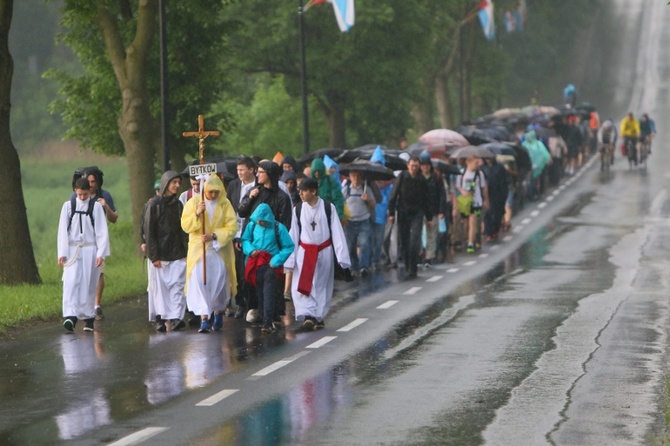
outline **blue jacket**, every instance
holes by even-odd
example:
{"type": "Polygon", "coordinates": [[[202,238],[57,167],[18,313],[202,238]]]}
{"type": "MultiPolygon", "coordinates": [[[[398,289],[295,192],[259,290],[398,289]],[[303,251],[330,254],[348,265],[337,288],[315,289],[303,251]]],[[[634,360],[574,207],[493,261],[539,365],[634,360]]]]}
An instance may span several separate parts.
{"type": "Polygon", "coordinates": [[[269,205],[265,203],[260,203],[250,217],[250,222],[246,227],[241,237],[242,249],[245,256],[247,257],[255,250],[265,251],[271,254],[270,266],[274,268],[282,266],[294,250],[294,244],[286,227],[281,223],[277,222],[277,231],[275,231],[275,220],[274,215],[269,205]],[[267,222],[267,226],[261,226],[258,222],[261,221],[267,222]]]}

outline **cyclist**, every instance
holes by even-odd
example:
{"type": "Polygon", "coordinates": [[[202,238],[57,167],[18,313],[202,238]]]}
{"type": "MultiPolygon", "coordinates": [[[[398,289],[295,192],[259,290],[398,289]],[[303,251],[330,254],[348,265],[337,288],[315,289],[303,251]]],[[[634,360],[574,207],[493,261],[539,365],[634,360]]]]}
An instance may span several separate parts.
{"type": "Polygon", "coordinates": [[[640,131],[640,143],[647,143],[648,147],[648,155],[652,154],[651,153],[652,137],[656,134],[655,123],[652,119],[650,119],[647,113],[644,113],[641,120],[639,121],[640,131]]]}
{"type": "Polygon", "coordinates": [[[609,156],[610,164],[613,164],[614,160],[614,149],[617,138],[617,129],[612,119],[608,117],[599,128],[597,134],[597,142],[601,155],[601,170],[604,170],[604,168],[606,149],[609,156]]]}
{"type": "Polygon", "coordinates": [[[626,147],[628,158],[636,165],[638,164],[637,159],[637,142],[640,136],[640,126],[638,120],[634,116],[632,112],[629,112],[625,118],[621,122],[621,135],[624,139],[624,146],[626,147]],[[628,149],[630,145],[633,149],[628,149]]]}

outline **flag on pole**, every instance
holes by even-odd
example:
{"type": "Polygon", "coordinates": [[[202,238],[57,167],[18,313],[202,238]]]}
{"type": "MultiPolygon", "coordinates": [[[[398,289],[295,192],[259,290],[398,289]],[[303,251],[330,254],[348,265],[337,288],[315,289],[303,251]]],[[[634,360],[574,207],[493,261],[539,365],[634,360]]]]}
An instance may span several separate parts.
{"type": "Polygon", "coordinates": [[[355,21],[354,0],[310,0],[305,7],[305,11],[314,6],[328,2],[332,4],[338,25],[342,32],[346,32],[353,26],[355,21]]]}
{"type": "Polygon", "coordinates": [[[478,5],[479,10],[478,14],[480,22],[482,26],[485,36],[487,40],[491,40],[495,39],[495,32],[494,11],[493,0],[481,0],[478,5]]]}

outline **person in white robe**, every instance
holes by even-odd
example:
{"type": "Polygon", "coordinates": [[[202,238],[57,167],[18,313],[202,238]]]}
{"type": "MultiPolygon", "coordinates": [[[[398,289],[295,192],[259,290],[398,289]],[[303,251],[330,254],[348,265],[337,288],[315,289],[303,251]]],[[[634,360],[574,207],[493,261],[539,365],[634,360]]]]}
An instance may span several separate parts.
{"type": "Polygon", "coordinates": [[[75,184],[75,214],[72,213],[72,204],[70,200],[66,201],[61,208],[57,237],[57,247],[58,265],[63,268],[63,297],[62,308],[64,320],[63,325],[68,332],[73,331],[79,318],[85,320],[85,331],[93,331],[95,314],[95,294],[105,258],[110,255],[109,237],[105,211],[100,203],[94,202],[89,214],[90,186],[87,178],[79,178],[75,184]]]}
{"type": "Polygon", "coordinates": [[[298,217],[292,219],[290,234],[295,246],[294,251],[284,264],[285,268],[293,271],[291,290],[296,320],[302,322],[302,329],[308,331],[325,327],[324,320],[328,312],[333,295],[335,258],[343,268],[349,268],[351,262],[343,229],[334,205],[325,201],[318,196],[318,182],[310,177],[300,182],[299,191],[302,203],[298,217]],[[325,209],[326,205],[330,206],[330,229],[325,209]]]}
{"type": "Polygon", "coordinates": [[[185,290],[188,308],[201,317],[200,333],[207,333],[212,329],[219,330],[223,327],[223,312],[231,296],[236,293],[237,285],[232,241],[238,229],[235,211],[226,196],[224,185],[216,175],[211,175],[204,183],[204,201],[199,195],[191,198],[186,204],[181,219],[182,228],[189,236],[185,290]],[[212,313],[214,313],[214,321],[209,320],[212,313]],[[203,259],[203,244],[205,251],[203,259]],[[206,269],[206,276],[202,273],[206,269]]]}
{"type": "Polygon", "coordinates": [[[162,176],[159,188],[159,194],[152,198],[146,207],[143,220],[146,245],[146,254],[153,267],[150,271],[148,296],[149,300],[149,321],[157,321],[157,330],[164,333],[167,329],[165,321],[170,321],[172,330],[179,330],[185,327],[183,319],[186,308],[186,298],[184,294],[186,275],[186,260],[188,244],[188,238],[181,226],[181,220],[183,205],[177,196],[181,183],[181,175],[175,171],[166,171],[162,176]]]}

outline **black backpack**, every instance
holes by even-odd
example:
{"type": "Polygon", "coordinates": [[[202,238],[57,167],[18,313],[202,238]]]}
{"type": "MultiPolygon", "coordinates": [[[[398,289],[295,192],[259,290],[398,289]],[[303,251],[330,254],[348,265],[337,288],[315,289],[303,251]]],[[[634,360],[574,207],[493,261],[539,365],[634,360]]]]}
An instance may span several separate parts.
{"type": "Polygon", "coordinates": [[[88,177],[89,175],[93,175],[96,177],[97,185],[97,189],[101,190],[103,183],[103,172],[96,166],[88,166],[86,167],[80,167],[76,169],[73,175],[72,183],[72,187],[74,190],[76,181],[80,178],[88,177]]]}
{"type": "MultiPolygon", "coordinates": [[[[335,264],[334,275],[335,280],[339,280],[347,282],[350,282],[354,280],[350,268],[342,268],[336,258],[334,249],[333,248],[334,266],[335,264]]],[[[332,214],[331,203],[324,199],[324,206],[328,224],[328,228],[330,236],[330,240],[332,240],[331,217],[332,214]]],[[[295,216],[298,226],[300,235],[302,228],[300,218],[302,206],[302,200],[295,205],[295,216]]]]}
{"type": "MultiPolygon", "coordinates": [[[[71,226],[75,214],[87,215],[90,219],[93,227],[95,230],[95,223],[93,213],[94,206],[96,202],[93,198],[90,197],[87,210],[84,212],[76,210],[76,197],[72,197],[70,200],[71,206],[71,211],[67,229],[69,233],[71,226]]],[[[80,233],[83,231],[80,225],[80,233]]]]}

